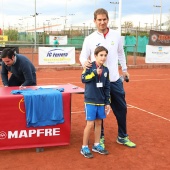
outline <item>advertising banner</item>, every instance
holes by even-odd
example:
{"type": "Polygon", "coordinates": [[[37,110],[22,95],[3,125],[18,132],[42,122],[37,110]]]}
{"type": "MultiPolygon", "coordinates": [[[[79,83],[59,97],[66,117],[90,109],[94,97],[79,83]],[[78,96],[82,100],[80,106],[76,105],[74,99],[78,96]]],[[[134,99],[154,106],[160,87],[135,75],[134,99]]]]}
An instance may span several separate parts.
{"type": "Polygon", "coordinates": [[[8,40],[8,36],[6,36],[0,35],[0,47],[5,47],[5,42],[9,41],[8,40]]]}
{"type": "Polygon", "coordinates": [[[145,62],[148,63],[170,63],[170,46],[157,46],[147,45],[146,48],[146,53],[145,62]]]}
{"type": "Polygon", "coordinates": [[[6,36],[0,35],[0,42],[3,41],[8,41],[8,36],[6,36]]]}
{"type": "Polygon", "coordinates": [[[67,45],[67,36],[49,36],[49,44],[52,45],[54,44],[54,37],[57,37],[57,39],[59,43],[59,45],[67,45]]]}
{"type": "Polygon", "coordinates": [[[39,65],[64,65],[75,64],[75,47],[39,47],[39,65]]]}
{"type": "Polygon", "coordinates": [[[158,31],[150,30],[149,40],[149,44],[147,45],[160,46],[170,46],[170,31],[158,31]]]}
{"type": "MultiPolygon", "coordinates": [[[[0,121],[0,150],[17,149],[24,148],[28,148],[43,147],[52,146],[69,145],[70,141],[71,124],[70,115],[71,109],[70,111],[71,105],[71,97],[70,93],[62,93],[63,99],[64,121],[64,123],[51,126],[31,127],[27,127],[26,124],[26,119],[24,99],[22,95],[14,95],[10,94],[10,93],[13,88],[13,87],[6,88],[4,87],[0,87],[0,94],[1,92],[0,100],[1,104],[6,107],[0,107],[1,118],[0,121]]],[[[56,100],[54,104],[58,104],[56,100]]]]}

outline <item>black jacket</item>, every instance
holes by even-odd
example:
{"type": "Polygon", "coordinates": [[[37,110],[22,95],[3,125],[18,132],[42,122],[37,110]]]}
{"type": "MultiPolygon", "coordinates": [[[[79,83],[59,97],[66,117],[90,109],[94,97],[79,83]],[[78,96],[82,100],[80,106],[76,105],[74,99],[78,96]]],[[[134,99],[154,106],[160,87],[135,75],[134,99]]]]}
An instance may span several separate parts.
{"type": "Polygon", "coordinates": [[[8,86],[8,72],[10,72],[21,82],[23,86],[27,86],[36,85],[36,70],[34,66],[28,58],[22,55],[18,54],[16,54],[16,62],[11,66],[6,66],[4,62],[2,62],[2,68],[1,75],[2,81],[4,85],[4,86],[8,86]]]}

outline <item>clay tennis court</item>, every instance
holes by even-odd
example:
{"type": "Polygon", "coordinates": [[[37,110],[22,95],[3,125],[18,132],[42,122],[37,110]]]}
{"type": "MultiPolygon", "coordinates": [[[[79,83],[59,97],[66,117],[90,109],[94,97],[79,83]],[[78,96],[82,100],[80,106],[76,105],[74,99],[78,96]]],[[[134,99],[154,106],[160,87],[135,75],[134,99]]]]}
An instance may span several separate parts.
{"type": "MultiPolygon", "coordinates": [[[[71,123],[71,140],[70,145],[66,146],[48,147],[44,148],[44,152],[35,153],[35,148],[30,149],[8,150],[0,151],[0,169],[5,170],[21,170],[25,169],[30,170],[69,170],[100,169],[107,170],[109,169],[120,170],[124,169],[129,170],[158,170],[162,169],[166,170],[170,170],[170,144],[169,146],[170,135],[169,131],[170,127],[170,112],[169,105],[170,97],[169,93],[170,89],[169,85],[170,83],[170,68],[162,68],[164,67],[156,68],[153,67],[149,68],[143,68],[129,69],[130,77],[130,83],[123,83],[126,91],[126,96],[128,107],[127,123],[128,127],[128,134],[130,135],[130,139],[137,144],[137,148],[128,148],[125,146],[120,145],[116,143],[117,131],[117,124],[112,111],[105,120],[105,130],[106,148],[110,154],[108,155],[101,155],[97,153],[94,153],[94,159],[88,159],[80,154],[80,148],[82,144],[83,131],[86,123],[85,121],[83,99],[83,94],[72,94],[71,123]]],[[[81,82],[80,76],[82,71],[81,69],[72,69],[58,70],[49,68],[47,69],[38,69],[37,76],[38,85],[44,85],[63,84],[70,83],[81,87],[85,87],[81,82]]],[[[89,146],[92,147],[93,141],[93,132],[92,132],[89,146]]]]}

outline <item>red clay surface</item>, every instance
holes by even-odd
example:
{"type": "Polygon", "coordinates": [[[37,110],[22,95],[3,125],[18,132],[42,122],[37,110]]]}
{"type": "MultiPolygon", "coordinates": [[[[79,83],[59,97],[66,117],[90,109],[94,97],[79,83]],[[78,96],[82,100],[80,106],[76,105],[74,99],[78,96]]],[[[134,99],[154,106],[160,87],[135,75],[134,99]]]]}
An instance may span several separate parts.
{"type": "MultiPolygon", "coordinates": [[[[101,169],[106,170],[110,169],[119,170],[127,169],[126,170],[170,170],[170,144],[169,146],[170,135],[169,131],[170,127],[170,118],[169,105],[170,97],[169,93],[170,89],[170,68],[160,68],[140,69],[129,69],[130,77],[130,83],[124,83],[128,107],[127,122],[129,138],[137,144],[137,148],[128,148],[125,146],[120,145],[116,143],[117,131],[117,124],[112,111],[105,120],[105,130],[106,148],[110,154],[106,156],[95,153],[93,159],[84,158],[80,153],[80,149],[82,144],[83,131],[86,123],[84,113],[83,94],[72,94],[71,135],[71,142],[69,146],[46,147],[44,152],[36,153],[35,148],[29,149],[12,150],[0,151],[0,169],[5,170],[24,170],[22,169],[32,170],[85,170],[83,169],[92,170],[101,169]]],[[[37,70],[37,77],[38,85],[53,85],[70,83],[81,87],[85,87],[81,82],[80,78],[82,70],[57,70],[48,68],[48,69],[37,70]]],[[[89,147],[91,148],[93,143],[94,133],[92,132],[91,134],[89,147]]]]}

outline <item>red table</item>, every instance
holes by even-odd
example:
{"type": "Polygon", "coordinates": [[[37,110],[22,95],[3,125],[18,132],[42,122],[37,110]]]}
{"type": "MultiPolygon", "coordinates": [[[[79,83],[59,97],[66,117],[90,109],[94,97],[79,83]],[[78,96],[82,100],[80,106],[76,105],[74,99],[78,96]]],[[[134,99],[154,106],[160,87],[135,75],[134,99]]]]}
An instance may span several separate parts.
{"type": "Polygon", "coordinates": [[[46,88],[64,88],[64,92],[62,92],[63,100],[64,119],[65,121],[64,123],[53,126],[32,127],[26,128],[26,118],[24,104],[24,99],[22,95],[14,95],[10,93],[13,90],[17,90],[19,87],[0,87],[0,150],[14,149],[25,148],[30,148],[37,147],[39,148],[48,146],[52,146],[67,145],[70,143],[71,121],[71,93],[84,93],[84,88],[77,87],[71,84],[64,84],[66,85],[34,86],[28,87],[34,89],[39,87],[46,88]]]}

